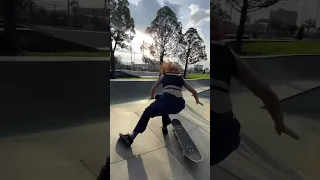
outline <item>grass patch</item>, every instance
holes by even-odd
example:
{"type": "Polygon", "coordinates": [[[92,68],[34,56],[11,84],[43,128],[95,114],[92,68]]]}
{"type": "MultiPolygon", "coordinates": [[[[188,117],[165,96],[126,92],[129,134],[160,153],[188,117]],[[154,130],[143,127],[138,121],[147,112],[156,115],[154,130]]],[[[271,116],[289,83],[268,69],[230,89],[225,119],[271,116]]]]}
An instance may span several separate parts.
{"type": "MultiPolygon", "coordinates": [[[[187,74],[186,79],[210,79],[210,74],[187,74]]],[[[142,78],[119,78],[119,79],[134,80],[155,80],[158,79],[153,77],[147,78],[149,77],[144,77],[142,78]]]]}
{"type": "Polygon", "coordinates": [[[154,77],[150,78],[145,77],[143,78],[120,78],[118,79],[131,80],[155,80],[158,78],[152,78],[154,77]]]}
{"type": "Polygon", "coordinates": [[[24,54],[26,56],[59,56],[82,57],[110,57],[110,53],[109,51],[105,51],[87,52],[61,52],[57,53],[45,52],[29,52],[25,51],[24,54]]]}
{"type": "Polygon", "coordinates": [[[294,41],[292,42],[252,42],[244,43],[243,48],[243,53],[246,55],[271,55],[292,54],[320,54],[320,42],[300,41],[294,41]]]}
{"type": "Polygon", "coordinates": [[[210,74],[187,74],[186,77],[186,79],[210,79],[210,74]]]}

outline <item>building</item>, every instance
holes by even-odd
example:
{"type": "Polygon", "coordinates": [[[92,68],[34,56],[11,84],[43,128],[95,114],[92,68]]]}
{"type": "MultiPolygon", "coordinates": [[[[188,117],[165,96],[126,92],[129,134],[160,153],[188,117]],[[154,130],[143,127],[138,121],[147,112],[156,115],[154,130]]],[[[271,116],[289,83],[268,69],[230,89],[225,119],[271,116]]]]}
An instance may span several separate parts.
{"type": "Polygon", "coordinates": [[[282,25],[287,26],[293,26],[297,24],[298,12],[296,11],[288,11],[283,9],[279,9],[276,11],[270,11],[269,21],[272,22],[280,22],[282,25]]]}
{"type": "Polygon", "coordinates": [[[203,65],[194,65],[194,69],[197,70],[203,70],[203,65]]]}

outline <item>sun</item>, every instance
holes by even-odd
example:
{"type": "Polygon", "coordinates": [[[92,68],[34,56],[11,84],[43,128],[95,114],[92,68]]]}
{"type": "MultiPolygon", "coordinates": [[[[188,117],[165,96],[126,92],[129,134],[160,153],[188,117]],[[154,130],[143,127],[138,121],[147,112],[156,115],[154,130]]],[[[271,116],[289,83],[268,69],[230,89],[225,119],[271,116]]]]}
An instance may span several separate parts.
{"type": "Polygon", "coordinates": [[[134,51],[139,53],[141,52],[140,47],[143,43],[143,41],[147,43],[153,43],[153,39],[149,36],[143,32],[138,30],[136,30],[136,33],[132,41],[132,46],[134,47],[132,47],[134,51]]]}

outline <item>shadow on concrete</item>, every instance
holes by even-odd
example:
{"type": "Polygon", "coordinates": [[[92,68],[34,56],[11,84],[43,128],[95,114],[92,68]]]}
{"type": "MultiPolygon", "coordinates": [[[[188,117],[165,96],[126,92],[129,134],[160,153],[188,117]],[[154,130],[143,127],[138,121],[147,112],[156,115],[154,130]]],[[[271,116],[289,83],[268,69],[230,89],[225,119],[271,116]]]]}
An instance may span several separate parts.
{"type": "Polygon", "coordinates": [[[274,171],[283,174],[285,174],[287,178],[289,178],[293,180],[303,180],[303,177],[296,173],[296,171],[283,163],[280,164],[279,161],[267,153],[263,148],[244,133],[242,131],[241,136],[242,142],[241,142],[239,150],[240,149],[243,151],[237,151],[239,154],[257,166],[269,172],[270,175],[274,173],[274,171]],[[272,172],[270,169],[263,165],[256,162],[254,162],[254,158],[246,158],[248,157],[241,152],[245,152],[248,154],[252,157],[258,157],[265,163],[269,165],[268,167],[272,167],[272,172]]]}
{"type": "MultiPolygon", "coordinates": [[[[320,71],[318,71],[318,67],[320,67],[320,56],[311,56],[301,55],[299,56],[273,57],[274,58],[256,58],[252,59],[248,58],[243,58],[249,65],[253,69],[257,72],[259,76],[260,76],[271,85],[278,85],[286,83],[289,83],[293,81],[314,80],[320,80],[320,71]]],[[[249,90],[244,87],[238,82],[233,78],[231,85],[230,92],[234,94],[244,92],[249,90]]]]}
{"type": "Polygon", "coordinates": [[[0,106],[1,112],[0,117],[1,121],[0,132],[0,137],[10,136],[27,133],[40,132],[56,129],[64,128],[105,121],[109,120],[109,68],[109,62],[82,62],[0,62],[0,96],[1,102],[0,106]]]}
{"type": "Polygon", "coordinates": [[[122,158],[126,160],[127,164],[128,174],[128,180],[138,180],[136,179],[143,180],[148,180],[147,174],[146,173],[141,155],[135,156],[131,148],[124,145],[123,142],[119,139],[116,144],[116,150],[117,154],[121,156],[122,158]],[[129,153],[131,158],[127,159],[126,159],[128,156],[129,153]]]}
{"type": "MultiPolygon", "coordinates": [[[[146,80],[142,81],[136,80],[121,81],[116,80],[112,80],[111,82],[110,80],[110,93],[111,95],[110,100],[110,104],[112,105],[131,102],[133,101],[137,101],[143,99],[148,99],[150,95],[150,90],[155,82],[155,80],[146,80]]],[[[188,80],[192,87],[194,88],[209,87],[210,83],[210,79],[200,79],[198,80],[188,80]]],[[[155,94],[161,94],[164,88],[160,87],[156,90],[155,94]]]]}
{"type": "Polygon", "coordinates": [[[317,87],[316,87],[298,94],[285,99],[281,101],[282,108],[284,112],[291,114],[320,114],[320,105],[319,107],[320,99],[320,86],[319,86],[317,87]]]}

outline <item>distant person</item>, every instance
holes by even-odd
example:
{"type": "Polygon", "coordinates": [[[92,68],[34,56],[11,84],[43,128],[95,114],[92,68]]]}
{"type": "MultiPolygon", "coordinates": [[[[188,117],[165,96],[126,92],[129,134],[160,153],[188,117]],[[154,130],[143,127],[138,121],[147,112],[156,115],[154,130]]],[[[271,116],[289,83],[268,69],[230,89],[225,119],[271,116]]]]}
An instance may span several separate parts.
{"type": "Polygon", "coordinates": [[[160,71],[161,75],[150,90],[150,99],[148,100],[157,99],[149,105],[144,111],[139,121],[131,134],[124,134],[120,133],[119,135],[126,145],[130,146],[133,142],[137,135],[144,132],[150,119],[157,116],[162,116],[162,130],[165,135],[168,132],[167,127],[171,122],[169,115],[172,114],[177,114],[182,111],[185,107],[185,101],[182,94],[182,88],[184,87],[191,92],[197,104],[203,105],[199,100],[198,95],[196,91],[184,78],[179,75],[180,74],[179,69],[171,62],[162,64],[160,71]],[[155,91],[162,83],[163,89],[163,94],[155,96],[155,91]]]}
{"type": "Polygon", "coordinates": [[[210,96],[211,100],[210,108],[211,106],[210,116],[211,120],[210,129],[210,166],[216,165],[224,160],[234,151],[239,147],[240,141],[240,132],[241,126],[232,111],[232,103],[229,94],[229,89],[231,77],[234,77],[254,93],[258,97],[263,101],[274,122],[275,132],[279,135],[285,133],[297,140],[300,139],[298,135],[284,124],[283,115],[280,106],[280,102],[276,94],[245,62],[221,41],[224,34],[220,19],[217,15],[213,14],[211,16],[211,54],[214,58],[211,62],[210,74],[211,78],[211,83],[210,87],[211,91],[210,96]]]}
{"type": "Polygon", "coordinates": [[[302,25],[299,29],[297,34],[295,38],[296,38],[296,39],[301,41],[303,39],[304,29],[304,25],[302,25]]]}

